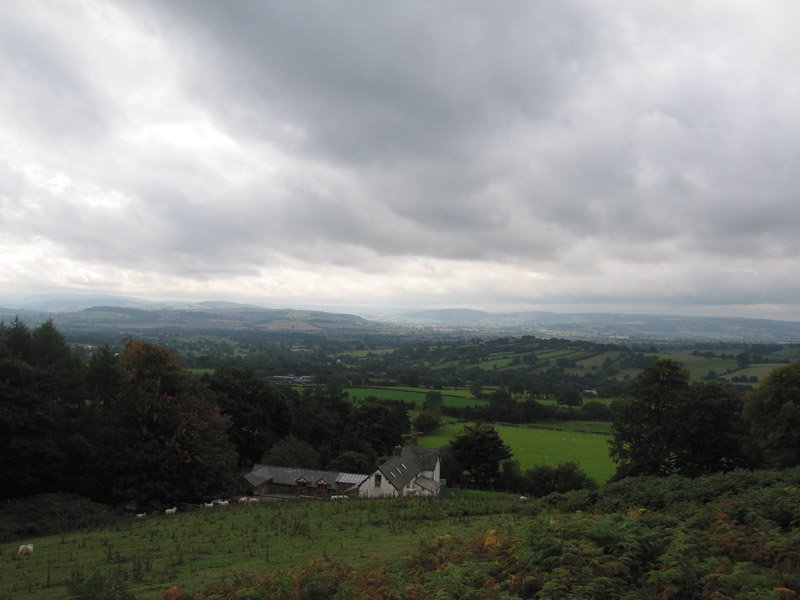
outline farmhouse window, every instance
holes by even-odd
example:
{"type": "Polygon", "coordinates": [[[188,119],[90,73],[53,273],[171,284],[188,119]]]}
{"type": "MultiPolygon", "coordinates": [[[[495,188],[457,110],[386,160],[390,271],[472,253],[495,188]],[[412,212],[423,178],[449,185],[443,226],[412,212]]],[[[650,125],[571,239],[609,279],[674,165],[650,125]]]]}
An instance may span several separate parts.
{"type": "Polygon", "coordinates": [[[382,478],[380,474],[376,474],[375,477],[375,487],[380,487],[382,482],[382,478]]]}

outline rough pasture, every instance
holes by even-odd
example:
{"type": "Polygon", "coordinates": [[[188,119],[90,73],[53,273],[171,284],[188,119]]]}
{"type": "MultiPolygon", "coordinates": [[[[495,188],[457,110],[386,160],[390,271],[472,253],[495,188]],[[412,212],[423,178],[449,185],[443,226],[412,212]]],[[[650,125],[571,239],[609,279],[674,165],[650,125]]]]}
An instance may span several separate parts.
{"type": "Polygon", "coordinates": [[[0,599],[28,600],[64,597],[64,582],[77,575],[87,577],[98,571],[118,574],[129,583],[138,598],[157,598],[169,586],[178,585],[185,590],[197,590],[236,574],[261,574],[305,565],[310,560],[331,558],[361,569],[400,557],[408,550],[446,532],[456,535],[473,535],[489,527],[502,529],[513,528],[514,520],[510,513],[520,509],[512,498],[499,496],[490,498],[377,500],[336,502],[310,501],[219,507],[188,512],[181,510],[175,516],[153,515],[138,519],[131,516],[110,527],[83,532],[13,541],[0,545],[0,599]],[[35,544],[36,553],[24,560],[17,557],[17,549],[22,542],[35,544]]]}

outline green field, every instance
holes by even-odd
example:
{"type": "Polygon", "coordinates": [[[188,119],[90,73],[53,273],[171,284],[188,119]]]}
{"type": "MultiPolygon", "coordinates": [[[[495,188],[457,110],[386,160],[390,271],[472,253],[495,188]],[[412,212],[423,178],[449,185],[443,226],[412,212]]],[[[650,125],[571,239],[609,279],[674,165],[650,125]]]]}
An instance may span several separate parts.
{"type": "Polygon", "coordinates": [[[772,372],[779,365],[773,364],[751,364],[746,367],[738,369],[734,372],[728,375],[722,375],[722,379],[730,380],[734,377],[741,376],[749,377],[753,376],[757,377],[759,382],[772,372]]]}
{"type": "Polygon", "coordinates": [[[201,376],[204,375],[213,375],[216,369],[210,368],[187,368],[186,371],[195,375],[201,376]]]}
{"type": "Polygon", "coordinates": [[[382,356],[396,352],[396,349],[392,347],[386,348],[363,349],[343,351],[336,354],[336,356],[350,356],[356,358],[365,358],[371,356],[382,356]]]}
{"type": "Polygon", "coordinates": [[[702,356],[695,356],[689,353],[671,353],[658,355],[662,358],[667,358],[676,361],[689,371],[694,382],[700,381],[712,370],[721,375],[728,371],[736,371],[739,367],[735,359],[710,358],[706,358],[702,356]]]}
{"type": "Polygon", "coordinates": [[[469,391],[465,389],[431,390],[432,389],[401,386],[395,387],[351,387],[346,389],[351,399],[356,400],[362,400],[370,396],[382,399],[401,400],[409,402],[414,402],[417,409],[422,409],[426,393],[430,391],[441,392],[444,405],[454,407],[474,406],[484,404],[484,400],[475,399],[469,391]]]}
{"type": "Polygon", "coordinates": [[[543,429],[567,431],[591,433],[611,434],[611,422],[605,421],[587,421],[573,420],[575,421],[539,422],[533,423],[525,425],[539,429],[543,429]]]}
{"type": "MultiPolygon", "coordinates": [[[[601,433],[588,433],[577,431],[542,429],[535,426],[494,425],[503,440],[511,449],[514,458],[518,460],[523,470],[541,464],[555,465],[563,462],[574,461],[590,476],[599,482],[607,481],[613,473],[615,468],[608,453],[608,444],[609,436],[601,433]]],[[[443,447],[464,427],[464,423],[451,423],[443,426],[432,434],[418,437],[419,446],[430,447],[443,447]]]]}
{"type": "Polygon", "coordinates": [[[93,572],[116,573],[127,580],[138,599],[157,598],[170,586],[178,585],[185,591],[198,591],[210,583],[233,579],[239,574],[256,574],[304,566],[311,560],[336,559],[357,570],[396,561],[413,548],[442,534],[472,536],[489,528],[512,532],[520,521],[509,513],[514,504],[507,497],[445,500],[402,499],[394,500],[303,501],[241,506],[235,505],[186,512],[182,507],[176,516],[155,515],[140,519],[130,517],[114,527],[54,536],[26,539],[0,545],[0,597],[4,600],[48,600],[66,597],[64,582],[74,575],[90,576],[93,572]],[[34,556],[17,558],[17,547],[22,542],[34,544],[34,556]],[[464,517],[476,502],[485,505],[476,516],[464,517]]]}

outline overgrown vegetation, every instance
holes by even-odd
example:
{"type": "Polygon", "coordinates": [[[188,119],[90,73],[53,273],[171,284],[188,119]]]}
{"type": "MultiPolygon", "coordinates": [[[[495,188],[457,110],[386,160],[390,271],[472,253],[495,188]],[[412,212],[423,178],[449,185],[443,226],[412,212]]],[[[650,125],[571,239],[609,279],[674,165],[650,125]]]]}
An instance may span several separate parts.
{"type": "Polygon", "coordinates": [[[99,586],[102,579],[124,581],[126,589],[140,599],[223,600],[253,598],[555,598],[794,598],[800,590],[800,468],[777,471],[735,471],[689,479],[674,475],[633,477],[599,487],[526,500],[516,496],[492,494],[436,499],[412,499],[276,504],[208,510],[122,522],[108,528],[34,540],[37,552],[31,557],[16,558],[13,544],[0,545],[0,592],[22,599],[63,598],[65,581],[76,580],[99,586]]]}
{"type": "Polygon", "coordinates": [[[119,515],[106,505],[94,502],[74,494],[52,493],[33,496],[0,504],[0,542],[6,542],[33,537],[37,537],[83,529],[93,528],[108,525],[118,520],[119,515]]]}

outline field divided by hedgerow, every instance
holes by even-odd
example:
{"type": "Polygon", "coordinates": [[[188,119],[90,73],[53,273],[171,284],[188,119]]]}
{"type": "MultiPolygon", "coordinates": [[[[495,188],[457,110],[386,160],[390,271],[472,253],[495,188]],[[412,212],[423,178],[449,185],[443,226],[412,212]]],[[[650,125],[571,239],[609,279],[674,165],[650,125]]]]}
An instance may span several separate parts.
{"type": "Polygon", "coordinates": [[[352,400],[363,400],[368,397],[374,397],[379,399],[398,400],[415,403],[417,409],[422,409],[425,400],[426,392],[435,391],[442,394],[443,405],[451,407],[458,407],[484,405],[487,401],[474,398],[469,390],[463,389],[433,390],[425,388],[418,388],[403,386],[395,387],[351,387],[346,390],[352,400]]]}

